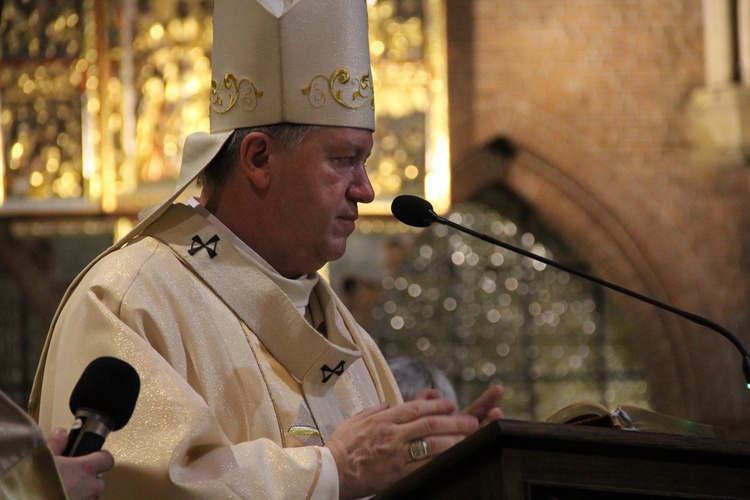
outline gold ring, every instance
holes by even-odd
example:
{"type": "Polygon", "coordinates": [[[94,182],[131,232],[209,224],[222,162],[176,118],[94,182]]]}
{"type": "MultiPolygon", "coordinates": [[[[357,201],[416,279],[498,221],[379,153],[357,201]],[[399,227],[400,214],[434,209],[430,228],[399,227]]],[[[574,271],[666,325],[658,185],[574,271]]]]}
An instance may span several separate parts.
{"type": "Polygon", "coordinates": [[[412,459],[416,461],[423,459],[427,457],[429,453],[429,447],[426,441],[422,439],[418,439],[413,441],[409,445],[409,452],[412,459]]]}

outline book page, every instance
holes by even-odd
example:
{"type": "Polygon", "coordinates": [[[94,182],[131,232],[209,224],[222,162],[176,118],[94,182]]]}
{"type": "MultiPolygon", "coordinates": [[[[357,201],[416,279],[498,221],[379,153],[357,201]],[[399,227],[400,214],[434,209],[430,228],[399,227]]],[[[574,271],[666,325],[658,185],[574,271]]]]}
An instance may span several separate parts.
{"type": "Polygon", "coordinates": [[[623,405],[619,407],[625,415],[617,416],[618,420],[622,419],[623,427],[627,427],[625,421],[630,420],[634,428],[640,431],[684,435],[689,436],[717,438],[726,440],[727,436],[723,429],[711,425],[698,423],[635,406],[623,405]]]}
{"type": "Polygon", "coordinates": [[[544,420],[544,422],[561,424],[570,423],[574,421],[583,420],[587,417],[602,417],[610,414],[610,410],[599,403],[591,401],[580,401],[569,405],[558,411],[544,420]]]}

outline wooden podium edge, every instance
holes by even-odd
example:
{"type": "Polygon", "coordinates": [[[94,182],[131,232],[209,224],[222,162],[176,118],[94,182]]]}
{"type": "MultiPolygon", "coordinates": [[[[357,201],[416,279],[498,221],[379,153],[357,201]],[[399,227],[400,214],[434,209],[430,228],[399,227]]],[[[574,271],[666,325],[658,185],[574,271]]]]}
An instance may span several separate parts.
{"type": "Polygon", "coordinates": [[[612,429],[500,419],[492,422],[440,455],[432,459],[419,469],[375,496],[375,500],[386,500],[400,498],[430,478],[451,472],[456,464],[475,454],[485,455],[488,447],[517,448],[530,450],[537,449],[583,454],[592,453],[612,454],[615,449],[618,456],[642,456],[646,454],[652,459],[735,467],[750,470],[750,442],[731,440],[612,429]],[[675,450],[679,452],[675,459],[675,450]]]}

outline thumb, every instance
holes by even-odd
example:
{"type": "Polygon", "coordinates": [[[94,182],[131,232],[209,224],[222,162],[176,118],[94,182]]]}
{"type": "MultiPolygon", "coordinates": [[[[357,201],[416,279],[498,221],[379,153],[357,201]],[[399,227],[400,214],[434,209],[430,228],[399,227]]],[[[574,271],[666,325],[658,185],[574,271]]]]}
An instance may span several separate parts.
{"type": "Polygon", "coordinates": [[[113,455],[108,450],[100,450],[83,456],[79,458],[82,460],[82,465],[86,471],[93,475],[97,476],[112,469],[115,463],[113,455]]]}

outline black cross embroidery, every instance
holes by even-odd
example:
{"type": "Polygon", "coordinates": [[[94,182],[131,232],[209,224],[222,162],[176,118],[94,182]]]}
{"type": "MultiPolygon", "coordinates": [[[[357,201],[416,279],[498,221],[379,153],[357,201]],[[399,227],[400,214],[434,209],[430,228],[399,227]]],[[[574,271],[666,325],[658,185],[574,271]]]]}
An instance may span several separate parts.
{"type": "Polygon", "coordinates": [[[218,235],[214,234],[205,244],[202,240],[199,235],[193,236],[191,248],[187,252],[192,256],[196,253],[202,249],[206,249],[209,256],[212,260],[217,254],[216,249],[217,244],[220,239],[218,235]]]}
{"type": "Polygon", "coordinates": [[[321,368],[323,376],[322,382],[326,384],[333,374],[340,376],[344,371],[345,360],[341,360],[336,367],[332,369],[325,363],[321,368]]]}

